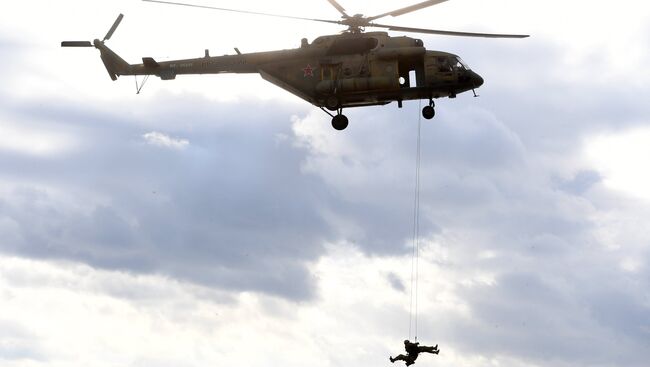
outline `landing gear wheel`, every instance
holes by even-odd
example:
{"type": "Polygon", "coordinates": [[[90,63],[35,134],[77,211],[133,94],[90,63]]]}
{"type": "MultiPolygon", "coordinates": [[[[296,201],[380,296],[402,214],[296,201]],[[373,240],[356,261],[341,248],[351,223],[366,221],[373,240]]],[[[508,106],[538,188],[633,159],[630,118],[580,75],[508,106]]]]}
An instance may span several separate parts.
{"type": "Polygon", "coordinates": [[[422,116],[426,119],[430,120],[431,119],[435,116],[435,110],[433,106],[425,106],[422,110],[422,116]]]}
{"type": "Polygon", "coordinates": [[[348,119],[345,115],[339,114],[335,115],[332,119],[332,127],[335,129],[340,131],[345,129],[348,125],[348,119]]]}

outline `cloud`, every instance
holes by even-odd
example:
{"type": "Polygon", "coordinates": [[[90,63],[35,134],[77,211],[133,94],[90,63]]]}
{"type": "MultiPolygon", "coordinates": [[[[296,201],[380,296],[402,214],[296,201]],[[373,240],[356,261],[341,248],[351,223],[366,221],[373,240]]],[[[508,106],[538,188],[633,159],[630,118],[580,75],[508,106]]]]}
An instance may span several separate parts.
{"type": "Polygon", "coordinates": [[[42,364],[63,365],[80,360],[97,360],[97,366],[113,365],[116,357],[124,365],[141,365],[153,361],[168,365],[198,366],[218,359],[223,363],[253,366],[271,360],[281,365],[298,366],[311,359],[316,366],[327,366],[348,357],[350,361],[385,360],[385,354],[376,354],[377,344],[385,345],[389,339],[386,333],[378,333],[379,337],[364,337],[351,331],[361,323],[379,331],[386,330],[392,322],[387,325],[375,322],[377,318],[391,319],[390,313],[377,307],[367,309],[365,316],[356,313],[363,298],[384,287],[385,282],[378,282],[374,274],[386,262],[364,264],[364,276],[349,272],[349,257],[337,255],[350,255],[359,261],[358,253],[342,248],[313,266],[312,273],[326,292],[316,303],[304,303],[298,313],[296,303],[256,293],[239,294],[235,299],[225,301],[204,295],[210,290],[160,276],[139,276],[113,271],[104,271],[68,263],[66,267],[56,263],[1,257],[4,266],[0,272],[0,293],[10,290],[13,296],[5,301],[4,309],[16,318],[21,328],[29,332],[37,333],[44,344],[47,358],[42,364]],[[132,297],[105,291],[114,287],[117,283],[152,296],[132,297]],[[348,281],[356,277],[359,289],[366,289],[363,293],[336,287],[342,281],[348,281]],[[355,352],[349,348],[350,343],[361,345],[362,352],[355,352]],[[344,296],[345,304],[341,304],[336,295],[344,296]],[[257,353],[246,353],[254,344],[257,353]],[[331,354],[322,347],[327,346],[337,353],[331,354]],[[146,345],[139,345],[139,339],[147,339],[146,345]],[[65,345],[78,345],[77,349],[69,349],[65,345]],[[291,350],[291,353],[277,353],[278,350],[291,350]],[[302,347],[293,350],[297,343],[302,347]]]}
{"type": "MultiPolygon", "coordinates": [[[[41,104],[32,113],[51,116],[52,129],[65,128],[86,142],[75,155],[57,158],[0,156],[0,162],[7,167],[21,167],[19,177],[4,175],[8,195],[1,198],[2,216],[5,223],[3,237],[14,241],[2,245],[2,251],[35,258],[68,259],[87,263],[102,268],[151,273],[162,273],[197,282],[239,291],[252,290],[283,295],[290,298],[310,298],[314,292],[305,266],[321,254],[323,241],[331,235],[329,224],[317,209],[328,205],[327,196],[322,196],[322,183],[311,175],[303,173],[300,166],[303,152],[281,137],[290,133],[289,118],[258,124],[232,118],[215,125],[210,114],[186,114],[180,101],[172,111],[177,117],[167,118],[157,114],[135,121],[117,114],[107,118],[71,105],[63,108],[61,103],[41,104]],[[194,127],[187,140],[194,142],[181,150],[153,151],[133,138],[143,136],[151,119],[162,125],[174,125],[180,115],[194,127]]],[[[20,104],[7,111],[14,116],[22,117],[24,105],[20,104]]],[[[263,121],[267,111],[260,114],[258,121],[263,121]]]]}
{"type": "MultiPolygon", "coordinates": [[[[120,355],[124,364],[152,361],[173,365],[181,360],[187,365],[200,365],[213,360],[238,362],[242,365],[258,365],[269,359],[279,364],[297,366],[307,360],[325,366],[343,362],[375,364],[386,363],[386,355],[401,352],[401,341],[408,331],[409,297],[402,291],[392,287],[381,274],[390,271],[393,277],[403,283],[409,282],[411,256],[389,257],[367,256],[350,244],[328,245],[322,256],[309,269],[320,295],[309,302],[295,302],[254,292],[223,298],[211,289],[157,275],[137,275],[114,271],[105,271],[86,266],[2,257],[3,271],[0,275],[0,291],[12,290],[4,308],[18,320],[19,327],[26,333],[38,332],[50,364],[62,364],[80,358],[97,359],[99,365],[110,364],[110,355],[120,355]],[[82,346],[74,352],[60,346],[71,344],[82,346]],[[276,353],[296,345],[303,346],[290,353],[276,353]],[[258,347],[255,354],[245,353],[252,344],[258,347]],[[140,337],[149,341],[145,346],[136,342],[140,337]],[[103,346],[100,350],[92,349],[98,342],[103,346]]],[[[422,247],[418,335],[422,344],[439,343],[442,351],[439,356],[422,355],[423,361],[433,357],[439,365],[481,365],[485,360],[519,366],[532,365],[613,365],[643,366],[647,361],[642,324],[632,322],[647,319],[647,310],[627,290],[610,292],[624,279],[607,269],[610,282],[595,284],[589,275],[573,271],[540,273],[537,268],[514,270],[502,264],[521,260],[509,254],[487,258],[467,255],[475,247],[441,238],[422,247]],[[440,262],[438,256],[447,251],[446,261],[440,262]],[[628,319],[620,311],[631,312],[628,319]]],[[[580,262],[586,269],[607,264],[604,257],[580,262]]]]}
{"type": "Polygon", "coordinates": [[[46,157],[65,153],[74,149],[77,144],[74,138],[58,132],[45,131],[41,129],[32,129],[13,123],[7,119],[0,118],[0,149],[14,153],[46,157]]]}
{"type": "Polygon", "coordinates": [[[650,175],[643,167],[645,163],[645,157],[650,156],[650,128],[644,127],[635,129],[617,134],[589,138],[585,146],[585,154],[590,162],[602,172],[604,184],[608,187],[646,200],[650,199],[650,175]]]}
{"type": "Polygon", "coordinates": [[[189,145],[189,141],[185,139],[174,139],[169,136],[159,132],[150,132],[143,135],[143,137],[147,143],[151,145],[163,147],[180,150],[185,149],[189,145]]]}
{"type": "Polygon", "coordinates": [[[576,195],[581,195],[585,193],[592,187],[596,184],[602,182],[602,177],[600,173],[596,171],[592,170],[586,170],[577,172],[574,176],[567,180],[564,180],[558,177],[558,187],[566,191],[571,194],[576,195]]]}
{"type": "Polygon", "coordinates": [[[44,361],[44,352],[41,345],[38,336],[26,330],[19,321],[6,319],[0,319],[0,360],[5,364],[40,362],[44,361]]]}
{"type": "Polygon", "coordinates": [[[398,291],[404,292],[406,291],[406,287],[402,280],[399,277],[399,276],[392,272],[385,275],[388,281],[392,288],[398,291]]]}

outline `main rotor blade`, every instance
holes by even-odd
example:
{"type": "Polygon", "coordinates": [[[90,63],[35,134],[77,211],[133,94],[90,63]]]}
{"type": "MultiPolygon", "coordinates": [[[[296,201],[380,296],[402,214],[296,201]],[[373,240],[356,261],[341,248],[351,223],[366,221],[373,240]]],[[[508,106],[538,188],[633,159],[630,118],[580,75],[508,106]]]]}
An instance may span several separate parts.
{"type": "Polygon", "coordinates": [[[367,17],[368,21],[372,21],[389,15],[396,17],[408,13],[415,11],[438,4],[449,0],[427,0],[413,5],[382,14],[371,17],[367,17]]]}
{"type": "Polygon", "coordinates": [[[115,31],[121,22],[124,16],[123,14],[119,14],[116,20],[113,25],[108,32],[104,38],[103,41],[109,40],[112,36],[115,31]]]}
{"type": "Polygon", "coordinates": [[[158,3],[172,5],[191,7],[198,8],[215,10],[232,12],[248,14],[259,15],[274,17],[293,19],[302,20],[322,22],[336,24],[343,24],[339,21],[316,19],[276,14],[266,13],[231,9],[223,8],[201,5],[186,3],[164,1],[158,0],[141,0],[147,2],[158,3]]]}
{"type": "Polygon", "coordinates": [[[349,16],[345,11],[345,9],[335,0],[327,0],[330,4],[336,8],[344,17],[348,18],[349,16]]]}
{"type": "Polygon", "coordinates": [[[65,41],[61,42],[61,47],[94,47],[92,43],[89,41],[65,41]]]}
{"type": "Polygon", "coordinates": [[[412,32],[417,33],[432,34],[452,36],[474,37],[491,38],[526,38],[530,35],[499,34],[486,33],[464,32],[437,30],[427,29],[396,26],[378,24],[374,23],[370,23],[367,27],[373,27],[386,28],[393,31],[412,32]]]}

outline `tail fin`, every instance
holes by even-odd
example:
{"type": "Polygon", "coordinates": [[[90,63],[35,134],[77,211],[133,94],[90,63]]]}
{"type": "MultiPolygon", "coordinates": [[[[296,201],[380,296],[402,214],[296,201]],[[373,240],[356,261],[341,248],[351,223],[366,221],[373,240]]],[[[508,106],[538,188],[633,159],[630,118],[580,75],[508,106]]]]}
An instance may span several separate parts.
{"type": "Polygon", "coordinates": [[[94,46],[99,49],[101,54],[101,58],[106,68],[109,75],[113,81],[117,80],[118,76],[127,74],[129,73],[130,65],[123,59],[113,51],[102,42],[97,39],[94,42],[94,46]]]}

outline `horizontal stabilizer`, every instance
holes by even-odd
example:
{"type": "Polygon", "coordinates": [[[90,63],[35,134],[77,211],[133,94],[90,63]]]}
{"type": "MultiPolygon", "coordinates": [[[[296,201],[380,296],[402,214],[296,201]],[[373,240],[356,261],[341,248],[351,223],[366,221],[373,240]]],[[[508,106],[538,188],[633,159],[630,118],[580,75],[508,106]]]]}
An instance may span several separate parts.
{"type": "Polygon", "coordinates": [[[158,62],[156,62],[153,58],[149,57],[144,57],[142,58],[144,66],[149,67],[156,68],[160,66],[158,62]]]}
{"type": "Polygon", "coordinates": [[[61,42],[61,47],[94,47],[92,43],[89,41],[65,41],[61,42]]]}

